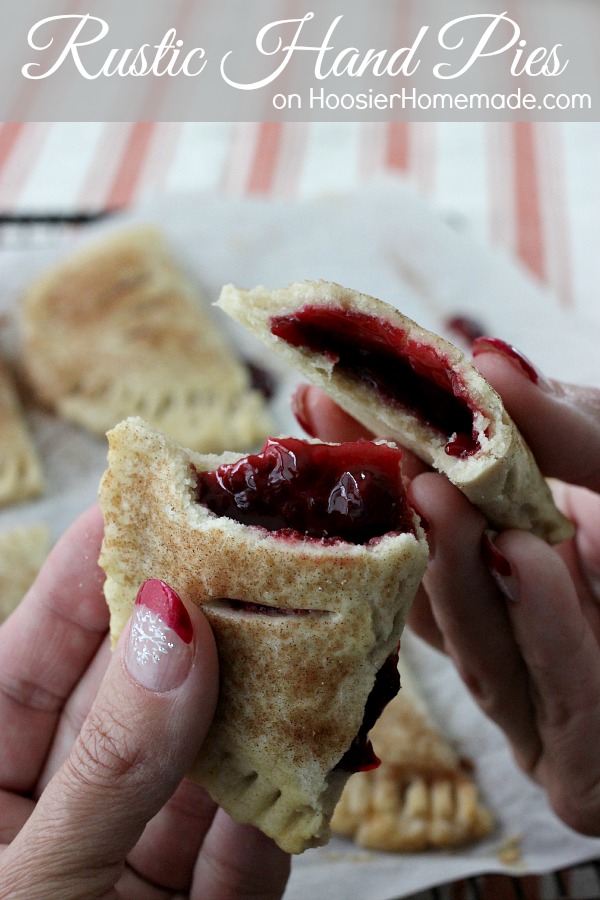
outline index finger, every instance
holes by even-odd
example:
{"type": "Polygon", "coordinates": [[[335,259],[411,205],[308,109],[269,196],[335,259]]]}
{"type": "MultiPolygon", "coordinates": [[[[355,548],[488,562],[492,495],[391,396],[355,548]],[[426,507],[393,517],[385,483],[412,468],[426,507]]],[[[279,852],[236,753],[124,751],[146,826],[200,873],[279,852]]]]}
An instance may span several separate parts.
{"type": "Polygon", "coordinates": [[[537,761],[532,773],[548,792],[554,809],[568,825],[578,831],[597,836],[600,832],[600,755],[596,741],[589,738],[600,730],[600,653],[596,636],[598,632],[598,608],[595,603],[589,610],[577,594],[568,568],[558,554],[543,541],[526,532],[506,531],[494,541],[509,564],[513,599],[506,603],[518,645],[527,668],[535,707],[535,721],[544,749],[537,761]]]}
{"type": "MultiPolygon", "coordinates": [[[[296,388],[291,400],[293,411],[298,422],[310,436],[332,442],[349,442],[364,439],[375,439],[375,435],[341,408],[325,393],[318,387],[302,384],[296,388]]],[[[403,447],[402,473],[410,479],[427,470],[427,466],[423,463],[410,451],[403,447]]],[[[386,434],[378,437],[387,438],[386,434]]]]}
{"type": "Polygon", "coordinates": [[[474,345],[475,365],[501,396],[509,412],[531,448],[544,475],[594,490],[600,491],[600,393],[597,389],[566,384],[546,379],[534,370],[527,362],[519,364],[520,353],[511,358],[502,348],[502,342],[483,338],[474,345]]]}
{"type": "Polygon", "coordinates": [[[349,441],[356,441],[362,438],[369,438],[373,436],[363,425],[339,407],[320,389],[311,385],[301,384],[295,390],[291,399],[292,410],[299,424],[312,437],[317,437],[322,440],[334,442],[349,441]]]}
{"type": "Polygon", "coordinates": [[[96,651],[108,627],[108,611],[102,592],[104,576],[97,563],[103,532],[102,517],[98,506],[93,506],[80,516],[56,544],[31,589],[13,614],[0,628],[0,728],[2,735],[0,750],[0,788],[22,792],[31,790],[43,764],[64,704],[96,651]]]}

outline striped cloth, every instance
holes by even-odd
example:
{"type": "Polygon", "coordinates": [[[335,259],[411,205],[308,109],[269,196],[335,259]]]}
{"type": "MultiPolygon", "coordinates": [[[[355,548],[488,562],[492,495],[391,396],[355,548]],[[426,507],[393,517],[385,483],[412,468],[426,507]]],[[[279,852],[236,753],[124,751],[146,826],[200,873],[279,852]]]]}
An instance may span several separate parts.
{"type": "Polygon", "coordinates": [[[253,195],[297,198],[350,190],[385,172],[407,179],[443,215],[457,219],[485,243],[503,247],[553,290],[558,305],[600,320],[595,290],[600,278],[600,254],[596,251],[600,216],[600,123],[156,123],[9,123],[0,124],[0,214],[93,212],[126,207],[152,195],[185,191],[205,191],[240,197],[253,195]]]}

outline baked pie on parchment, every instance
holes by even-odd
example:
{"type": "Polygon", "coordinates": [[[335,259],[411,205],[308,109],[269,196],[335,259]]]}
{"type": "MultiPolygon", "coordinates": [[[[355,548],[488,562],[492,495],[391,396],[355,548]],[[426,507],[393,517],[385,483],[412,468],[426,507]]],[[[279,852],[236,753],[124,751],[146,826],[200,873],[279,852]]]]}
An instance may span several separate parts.
{"type": "Polygon", "coordinates": [[[454,748],[442,734],[434,721],[412,674],[405,656],[400,653],[401,691],[389,703],[371,732],[374,753],[382,761],[378,769],[353,774],[346,785],[332,820],[332,831],[352,838],[358,845],[374,850],[396,852],[416,852],[434,848],[451,848],[480,838],[491,832],[494,819],[482,802],[476,785],[469,771],[465,769],[454,748]]]}
{"type": "Polygon", "coordinates": [[[203,305],[197,289],[175,260],[157,229],[147,226],[118,232],[82,250],[38,279],[23,297],[24,362],[27,378],[40,399],[63,417],[102,435],[124,417],[138,414],[186,445],[205,452],[219,452],[227,447],[242,450],[259,444],[271,430],[270,420],[263,395],[252,388],[249,371],[237,357],[226,338],[203,305]]]}
{"type": "Polygon", "coordinates": [[[6,363],[0,357],[0,505],[26,500],[39,495],[43,489],[43,477],[38,454],[27,427],[12,375],[6,363]]]}
{"type": "Polygon", "coordinates": [[[185,449],[138,418],[130,418],[109,432],[109,465],[98,492],[106,526],[100,561],[106,573],[105,593],[111,613],[111,635],[115,642],[130,616],[140,583],[151,577],[166,581],[182,596],[201,606],[213,628],[219,653],[221,685],[216,717],[191,774],[234,819],[256,825],[293,854],[328,841],[330,816],[351,771],[373,764],[367,733],[384,705],[398,688],[396,650],[404,622],[427,561],[427,545],[420,524],[406,500],[399,466],[400,450],[385,441],[335,445],[289,438],[268,439],[261,453],[245,457],[232,453],[204,456],[185,449]]]}
{"type": "Polygon", "coordinates": [[[224,287],[217,305],[329,394],[345,410],[374,433],[399,442],[449,478],[481,510],[495,528],[527,528],[550,542],[559,542],[573,535],[572,524],[560,513],[526,443],[504,408],[500,397],[457,347],[420,326],[384,302],[333,283],[307,281],[269,292],[265,287],[242,291],[231,285],[224,287]]]}
{"type": "Polygon", "coordinates": [[[18,526],[0,531],[0,623],[6,619],[19,603],[35,579],[50,549],[50,532],[44,524],[18,526]]]}

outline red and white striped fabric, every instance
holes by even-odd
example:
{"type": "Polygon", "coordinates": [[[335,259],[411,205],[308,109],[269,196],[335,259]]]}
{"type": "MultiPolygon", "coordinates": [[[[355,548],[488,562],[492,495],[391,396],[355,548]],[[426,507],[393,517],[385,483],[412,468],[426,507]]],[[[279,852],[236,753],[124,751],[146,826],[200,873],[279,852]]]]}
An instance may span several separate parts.
{"type": "Polygon", "coordinates": [[[600,316],[596,295],[600,274],[600,255],[597,250],[600,215],[600,123],[591,123],[226,123],[11,123],[0,124],[0,213],[78,213],[125,207],[149,196],[177,191],[206,191],[233,196],[257,195],[296,198],[349,190],[384,172],[408,180],[444,215],[458,217],[481,241],[501,246],[525,264],[534,275],[550,286],[559,304],[596,319],[600,316]]]}

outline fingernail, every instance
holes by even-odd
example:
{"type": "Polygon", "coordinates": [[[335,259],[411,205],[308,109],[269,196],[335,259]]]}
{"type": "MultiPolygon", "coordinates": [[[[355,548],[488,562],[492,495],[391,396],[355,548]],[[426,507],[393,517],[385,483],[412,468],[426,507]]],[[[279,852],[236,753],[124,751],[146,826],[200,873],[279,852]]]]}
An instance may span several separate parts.
{"type": "Polygon", "coordinates": [[[482,552],[484,560],[490,571],[492,577],[503,594],[511,601],[516,602],[518,598],[517,582],[513,575],[512,568],[509,561],[501,552],[495,544],[493,538],[496,534],[488,530],[483,534],[482,541],[482,552]]]}
{"type": "Polygon", "coordinates": [[[150,690],[161,693],[174,689],[183,683],[190,669],[193,653],[193,627],[189,615],[177,593],[166,583],[157,579],[151,579],[143,583],[137,596],[130,626],[126,655],[126,664],[130,673],[137,681],[150,690]]]}
{"type": "Polygon", "coordinates": [[[298,423],[305,432],[311,437],[317,437],[314,427],[312,424],[311,417],[308,411],[306,402],[308,387],[302,384],[296,388],[291,397],[291,409],[298,423]]]}
{"type": "Polygon", "coordinates": [[[485,335],[486,332],[480,321],[469,316],[461,315],[455,315],[447,318],[444,323],[446,329],[459,337],[466,343],[471,345],[479,338],[485,335]]]}
{"type": "Polygon", "coordinates": [[[474,358],[485,352],[494,352],[510,360],[530,381],[541,389],[550,392],[553,390],[552,385],[523,353],[513,346],[500,339],[486,336],[477,338],[474,342],[472,348],[472,354],[474,358]]]}

